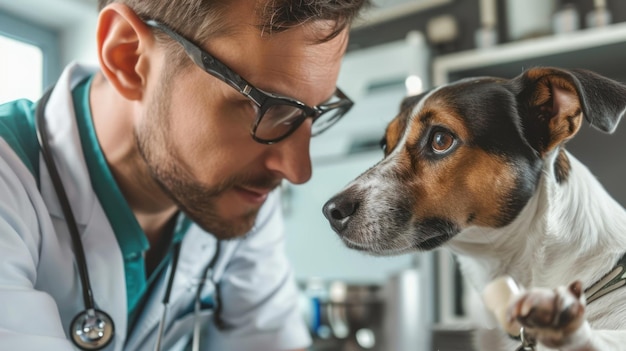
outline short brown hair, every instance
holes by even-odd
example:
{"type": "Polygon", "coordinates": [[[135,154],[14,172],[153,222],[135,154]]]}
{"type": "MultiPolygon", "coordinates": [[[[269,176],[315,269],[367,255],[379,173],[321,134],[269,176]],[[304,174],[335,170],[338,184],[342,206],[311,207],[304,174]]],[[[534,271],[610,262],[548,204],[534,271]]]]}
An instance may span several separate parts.
{"type": "MultiPolygon", "coordinates": [[[[98,0],[99,10],[110,3],[117,2],[123,3],[133,9],[138,16],[144,19],[155,19],[163,22],[181,34],[198,42],[203,42],[213,34],[224,31],[228,24],[220,20],[226,18],[222,15],[228,7],[231,0],[98,0]]],[[[311,21],[322,20],[334,23],[333,29],[325,39],[330,39],[334,37],[349,25],[355,19],[362,8],[370,5],[370,0],[252,0],[257,2],[257,11],[259,19],[259,28],[264,33],[279,32],[311,21]]]]}

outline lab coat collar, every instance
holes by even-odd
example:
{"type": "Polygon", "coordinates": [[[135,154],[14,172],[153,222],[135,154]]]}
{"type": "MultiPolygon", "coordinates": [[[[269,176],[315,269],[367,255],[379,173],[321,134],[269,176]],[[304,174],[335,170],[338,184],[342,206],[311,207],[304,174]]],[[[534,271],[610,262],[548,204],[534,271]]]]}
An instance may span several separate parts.
{"type": "MultiPolygon", "coordinates": [[[[72,210],[78,225],[86,225],[92,212],[91,207],[96,200],[95,194],[92,189],[76,123],[76,116],[73,106],[71,91],[75,86],[90,75],[96,72],[96,68],[76,64],[72,64],[65,69],[55,86],[45,109],[45,116],[50,148],[54,156],[54,160],[62,179],[68,197],[72,205],[72,210]]],[[[52,185],[44,187],[45,181],[49,179],[46,166],[40,157],[40,168],[42,172],[42,194],[46,198],[55,200],[48,203],[48,208],[51,215],[63,218],[63,212],[54,192],[52,185]]]]}

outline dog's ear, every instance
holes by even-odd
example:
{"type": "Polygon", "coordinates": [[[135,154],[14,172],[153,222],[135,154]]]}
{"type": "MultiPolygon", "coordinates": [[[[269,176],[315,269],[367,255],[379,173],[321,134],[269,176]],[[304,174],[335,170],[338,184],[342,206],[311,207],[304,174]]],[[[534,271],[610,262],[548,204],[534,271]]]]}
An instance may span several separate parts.
{"type": "Polygon", "coordinates": [[[580,97],[583,113],[584,116],[592,126],[601,131],[608,133],[613,133],[626,110],[626,85],[587,70],[574,69],[569,72],[574,76],[577,90],[580,97]]]}
{"type": "Polygon", "coordinates": [[[626,86],[607,78],[586,70],[565,70],[547,67],[529,69],[512,81],[518,93],[518,101],[525,135],[530,144],[542,155],[557,147],[575,135],[579,131],[583,115],[591,125],[600,131],[611,133],[615,130],[626,109],[626,86]]]}

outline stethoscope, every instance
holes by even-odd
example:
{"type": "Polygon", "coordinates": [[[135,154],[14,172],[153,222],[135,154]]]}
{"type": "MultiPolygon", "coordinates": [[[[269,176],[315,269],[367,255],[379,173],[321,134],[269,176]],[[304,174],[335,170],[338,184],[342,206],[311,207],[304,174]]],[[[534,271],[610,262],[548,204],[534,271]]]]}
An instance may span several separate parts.
{"type": "MultiPolygon", "coordinates": [[[[71,238],[82,288],[85,310],[76,315],[70,324],[69,334],[74,345],[83,350],[99,350],[110,344],[115,334],[115,325],[109,314],[96,308],[93,296],[84,249],[80,236],[77,223],[73,214],[67,195],[51,153],[46,127],[46,123],[44,115],[45,108],[52,91],[50,88],[41,98],[36,109],[36,131],[39,144],[44,161],[48,169],[55,192],[58,198],[67,223],[71,238]]],[[[176,243],[173,248],[171,268],[167,283],[166,289],[162,303],[164,307],[163,312],[158,328],[157,340],[155,346],[155,350],[160,350],[164,333],[164,328],[169,308],[169,300],[180,252],[181,243],[176,243]]],[[[194,308],[195,319],[192,342],[193,350],[199,350],[200,325],[198,316],[201,305],[200,299],[201,291],[208,276],[212,276],[213,268],[218,259],[221,246],[219,240],[212,261],[204,268],[203,277],[196,292],[194,308]]],[[[221,304],[219,290],[216,284],[216,300],[215,319],[219,327],[221,304]]]]}

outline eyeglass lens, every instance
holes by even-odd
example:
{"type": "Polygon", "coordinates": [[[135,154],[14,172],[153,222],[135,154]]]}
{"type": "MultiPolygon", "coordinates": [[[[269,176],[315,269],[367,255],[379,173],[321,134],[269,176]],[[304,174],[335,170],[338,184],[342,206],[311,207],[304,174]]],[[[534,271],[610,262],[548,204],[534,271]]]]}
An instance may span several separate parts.
{"type": "MultiPolygon", "coordinates": [[[[291,133],[300,126],[305,119],[309,117],[303,109],[297,106],[282,104],[278,104],[270,106],[266,109],[256,128],[255,136],[262,140],[274,140],[279,139],[291,133]]],[[[334,124],[346,111],[347,107],[337,106],[323,112],[314,119],[311,132],[312,136],[320,134],[334,124]]],[[[335,96],[334,100],[340,99],[335,96]]]]}
{"type": "Polygon", "coordinates": [[[319,116],[314,122],[312,126],[312,131],[311,133],[313,137],[323,132],[330,127],[345,113],[345,109],[340,107],[330,110],[329,110],[319,116]]]}
{"type": "Polygon", "coordinates": [[[255,134],[257,138],[265,140],[272,140],[280,138],[296,129],[304,120],[306,116],[304,111],[296,106],[277,104],[266,109],[256,129],[255,134]]]}

